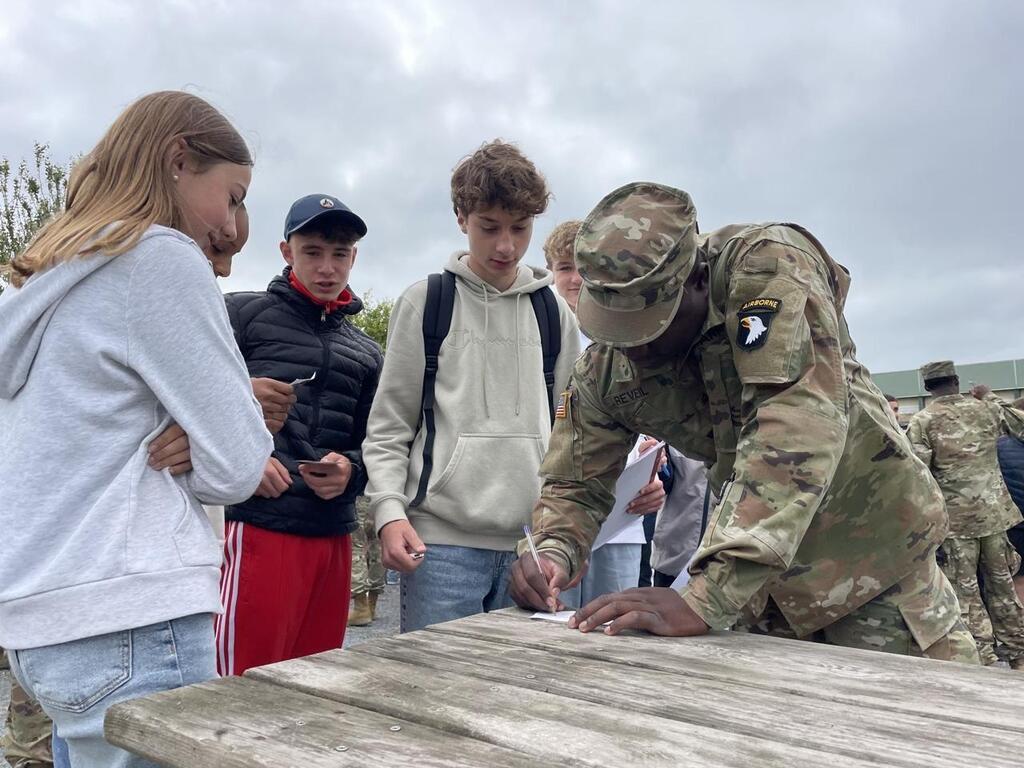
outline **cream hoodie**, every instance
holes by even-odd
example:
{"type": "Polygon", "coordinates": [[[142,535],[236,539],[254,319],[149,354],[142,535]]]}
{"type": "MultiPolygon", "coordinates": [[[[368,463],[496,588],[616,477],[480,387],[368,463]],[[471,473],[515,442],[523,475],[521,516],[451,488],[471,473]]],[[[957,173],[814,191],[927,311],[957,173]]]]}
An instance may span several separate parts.
{"type": "MultiPolygon", "coordinates": [[[[466,264],[466,253],[455,253],[445,268],[456,275],[457,290],[450,330],[441,348],[436,385],[434,462],[426,497],[418,508],[408,509],[419,483],[425,430],[420,424],[424,361],[422,318],[428,281],[415,283],[403,293],[392,309],[384,367],[369,418],[363,453],[369,479],[367,490],[377,530],[394,521],[408,518],[425,543],[513,551],[540,491],[539,469],[550,435],[550,415],[544,383],[540,336],[529,294],[553,283],[550,272],[521,265],[516,281],[501,293],[473,273],[466,264]]],[[[562,349],[555,366],[555,398],[564,390],[579,350],[578,326],[572,312],[558,295],[562,349]]]]}

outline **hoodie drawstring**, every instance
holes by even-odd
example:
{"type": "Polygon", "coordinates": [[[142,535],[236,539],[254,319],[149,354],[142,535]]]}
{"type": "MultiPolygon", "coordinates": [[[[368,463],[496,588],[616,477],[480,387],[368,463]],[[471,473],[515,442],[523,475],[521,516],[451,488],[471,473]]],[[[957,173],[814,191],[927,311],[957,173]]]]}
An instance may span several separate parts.
{"type": "Polygon", "coordinates": [[[520,414],[521,392],[520,349],[520,331],[519,308],[522,293],[516,293],[515,316],[516,320],[515,324],[516,332],[515,344],[516,362],[516,393],[515,414],[518,418],[520,414]]]}
{"type": "Polygon", "coordinates": [[[490,416],[487,393],[486,378],[488,366],[489,312],[489,300],[488,302],[489,291],[486,283],[483,288],[485,315],[484,333],[483,340],[484,364],[481,370],[481,387],[483,394],[483,401],[485,412],[485,416],[488,420],[490,416]]]}

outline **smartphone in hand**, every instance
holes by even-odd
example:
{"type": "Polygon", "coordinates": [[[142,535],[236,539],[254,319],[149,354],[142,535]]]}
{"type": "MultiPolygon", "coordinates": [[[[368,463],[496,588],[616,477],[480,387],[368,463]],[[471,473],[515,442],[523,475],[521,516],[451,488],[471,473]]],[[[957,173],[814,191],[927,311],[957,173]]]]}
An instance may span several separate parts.
{"type": "Polygon", "coordinates": [[[340,474],[342,470],[338,463],[331,461],[301,461],[297,463],[300,470],[304,468],[312,474],[318,477],[329,477],[336,474],[340,474]]]}

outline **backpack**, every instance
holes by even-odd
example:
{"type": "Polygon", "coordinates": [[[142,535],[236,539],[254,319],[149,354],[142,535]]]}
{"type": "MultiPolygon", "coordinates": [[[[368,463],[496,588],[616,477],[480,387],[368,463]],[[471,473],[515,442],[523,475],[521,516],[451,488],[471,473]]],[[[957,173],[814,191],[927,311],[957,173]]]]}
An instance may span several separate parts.
{"type": "MultiPolygon", "coordinates": [[[[425,361],[421,407],[421,418],[426,430],[423,451],[423,464],[416,495],[409,507],[418,507],[425,498],[433,463],[432,450],[436,431],[434,413],[436,379],[440,349],[450,329],[456,291],[456,275],[446,271],[429,275],[422,327],[425,361]]],[[[558,307],[553,291],[547,286],[530,294],[530,299],[539,328],[542,350],[544,379],[550,418],[554,422],[554,367],[561,350],[561,332],[558,307]]]]}

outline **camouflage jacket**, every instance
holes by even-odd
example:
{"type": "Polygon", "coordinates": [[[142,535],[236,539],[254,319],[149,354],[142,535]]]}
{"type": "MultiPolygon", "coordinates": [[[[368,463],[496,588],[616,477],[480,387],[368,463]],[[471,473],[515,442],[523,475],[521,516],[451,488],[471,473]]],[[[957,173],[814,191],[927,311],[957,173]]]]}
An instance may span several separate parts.
{"type": "Polygon", "coordinates": [[[910,424],[909,435],[914,450],[924,463],[929,466],[943,493],[949,521],[949,536],[959,538],[978,538],[1002,532],[1022,521],[1020,512],[1013,502],[1004,483],[997,458],[997,439],[1005,433],[1024,438],[1024,415],[993,396],[980,401],[969,395],[956,394],[936,397],[929,402],[925,409],[915,414],[910,424]]]}
{"type": "MultiPolygon", "coordinates": [[[[757,616],[771,596],[799,635],[808,634],[845,616],[891,586],[931,556],[946,532],[942,496],[926,468],[917,460],[882,395],[858,360],[842,313],[850,278],[810,233],[794,225],[733,226],[704,236],[711,273],[711,302],[703,333],[690,353],[662,366],[638,371],[624,354],[607,346],[593,345],[579,358],[541,470],[545,482],[532,520],[540,548],[576,573],[613,502],[614,487],[635,433],[653,434],[709,466],[709,482],[722,500],[711,514],[704,539],[690,569],[693,577],[682,596],[711,628],[728,628],[743,611],[757,616]],[[754,314],[760,323],[743,322],[754,314]]],[[[916,635],[940,637],[949,627],[914,627],[916,635]]]]}

